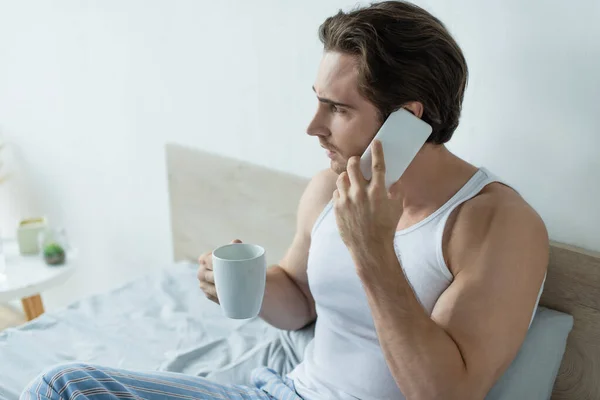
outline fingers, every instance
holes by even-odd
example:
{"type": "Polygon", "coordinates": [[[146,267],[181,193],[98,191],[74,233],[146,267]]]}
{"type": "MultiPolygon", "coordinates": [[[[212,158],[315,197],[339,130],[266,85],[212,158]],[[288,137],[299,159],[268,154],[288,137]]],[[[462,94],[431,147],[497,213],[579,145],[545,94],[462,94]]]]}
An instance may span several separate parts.
{"type": "Polygon", "coordinates": [[[214,302],[219,303],[219,302],[215,286],[206,283],[202,283],[201,282],[200,287],[204,293],[207,298],[214,302]]]}
{"type": "Polygon", "coordinates": [[[214,285],[214,275],[212,263],[212,258],[211,253],[206,253],[199,258],[199,267],[197,273],[197,278],[201,283],[206,282],[214,285]]]}
{"type": "Polygon", "coordinates": [[[214,283],[214,273],[211,265],[211,269],[205,262],[204,264],[201,260],[197,273],[197,277],[200,282],[207,281],[211,283],[214,283]]]}
{"type": "Polygon", "coordinates": [[[218,297],[206,294],[206,298],[207,298],[215,303],[220,304],[218,297]]]}
{"type": "Polygon", "coordinates": [[[198,262],[200,266],[204,266],[207,269],[212,271],[213,270],[212,259],[212,252],[208,252],[206,253],[205,253],[199,257],[198,262]]]}
{"type": "Polygon", "coordinates": [[[362,188],[366,186],[367,182],[362,173],[360,169],[360,159],[357,155],[349,159],[347,165],[347,171],[350,183],[351,186],[357,188],[362,188]]]}
{"type": "Polygon", "coordinates": [[[203,291],[207,297],[212,297],[217,298],[216,286],[214,285],[209,284],[205,283],[201,283],[200,286],[203,291]]]}
{"type": "Polygon", "coordinates": [[[345,200],[347,197],[350,184],[349,178],[347,172],[342,172],[339,176],[336,183],[337,188],[338,196],[337,196],[339,200],[345,200]]]}
{"type": "Polygon", "coordinates": [[[384,156],[382,143],[378,140],[374,140],[372,146],[371,150],[372,154],[372,182],[379,186],[385,186],[385,172],[386,170],[384,156]]]}
{"type": "MultiPolygon", "coordinates": [[[[214,281],[214,275],[212,261],[212,252],[206,252],[200,256],[198,260],[199,266],[197,273],[197,277],[199,281],[199,285],[201,289],[204,293],[207,298],[216,303],[219,304],[219,302],[214,281]]],[[[242,240],[236,239],[231,242],[231,244],[235,244],[242,243],[242,240]]]]}
{"type": "Polygon", "coordinates": [[[204,293],[206,297],[215,302],[219,303],[215,285],[214,284],[214,272],[210,269],[208,269],[206,263],[201,262],[197,274],[198,279],[200,288],[204,293]]]}
{"type": "Polygon", "coordinates": [[[204,281],[211,284],[214,284],[214,272],[210,270],[205,270],[204,275],[204,281]]]}

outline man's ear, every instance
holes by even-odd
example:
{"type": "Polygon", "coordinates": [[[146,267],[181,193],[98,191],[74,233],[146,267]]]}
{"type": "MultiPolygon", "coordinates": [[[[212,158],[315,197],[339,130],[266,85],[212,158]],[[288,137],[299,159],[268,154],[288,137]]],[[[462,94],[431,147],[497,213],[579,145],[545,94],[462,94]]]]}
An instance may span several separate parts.
{"type": "Polygon", "coordinates": [[[406,109],[419,118],[422,118],[424,108],[422,102],[413,101],[411,102],[405,103],[402,107],[406,109]]]}

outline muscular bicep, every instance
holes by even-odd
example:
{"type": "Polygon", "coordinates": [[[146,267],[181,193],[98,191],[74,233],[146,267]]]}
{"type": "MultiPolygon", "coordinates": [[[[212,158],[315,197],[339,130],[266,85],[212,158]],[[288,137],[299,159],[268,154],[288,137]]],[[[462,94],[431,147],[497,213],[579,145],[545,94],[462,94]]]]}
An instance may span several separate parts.
{"type": "Polygon", "coordinates": [[[491,217],[475,223],[460,223],[456,239],[448,245],[449,258],[457,272],[454,280],[446,291],[439,298],[432,313],[432,319],[445,330],[457,345],[473,384],[480,388],[483,393],[487,392],[508,366],[516,354],[526,335],[545,274],[548,258],[548,241],[545,227],[539,218],[526,209],[522,211],[511,208],[497,212],[491,217]]]}

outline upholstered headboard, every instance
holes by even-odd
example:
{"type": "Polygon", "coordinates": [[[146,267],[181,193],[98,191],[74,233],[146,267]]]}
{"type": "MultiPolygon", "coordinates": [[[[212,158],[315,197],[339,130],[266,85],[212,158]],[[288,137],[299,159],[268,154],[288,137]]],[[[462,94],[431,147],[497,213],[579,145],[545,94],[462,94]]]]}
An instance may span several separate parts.
{"type": "MultiPolygon", "coordinates": [[[[307,183],[307,179],[279,172],[240,161],[169,143],[166,148],[171,210],[172,232],[175,259],[195,259],[203,252],[235,239],[261,244],[266,247],[269,261],[274,264],[282,257],[294,234],[297,203],[307,183]]],[[[541,300],[542,305],[571,314],[574,318],[574,327],[568,339],[567,348],[555,385],[552,399],[600,399],[600,254],[590,252],[556,243],[552,243],[550,263],[544,291],[541,300]]]]}

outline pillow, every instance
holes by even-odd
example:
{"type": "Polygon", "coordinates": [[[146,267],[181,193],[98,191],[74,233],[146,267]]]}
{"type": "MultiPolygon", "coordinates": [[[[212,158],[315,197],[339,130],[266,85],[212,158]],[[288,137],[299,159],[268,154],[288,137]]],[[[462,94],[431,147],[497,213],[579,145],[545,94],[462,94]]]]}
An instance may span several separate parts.
{"type": "Polygon", "coordinates": [[[565,350],[567,337],[573,326],[573,317],[564,313],[542,307],[538,307],[536,314],[523,343],[516,357],[500,379],[496,383],[485,399],[490,400],[517,400],[521,399],[534,400],[548,400],[551,396],[553,387],[565,350]]]}

